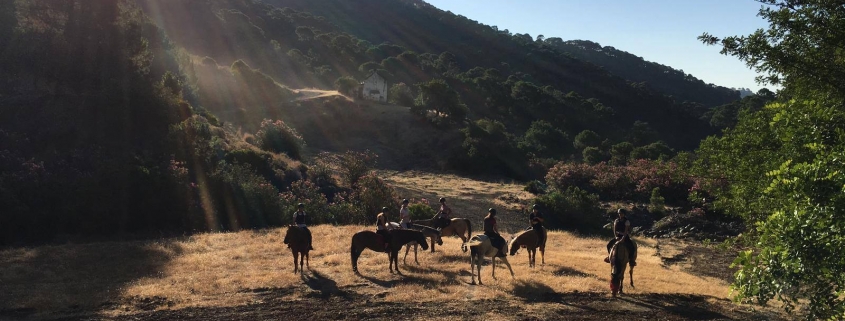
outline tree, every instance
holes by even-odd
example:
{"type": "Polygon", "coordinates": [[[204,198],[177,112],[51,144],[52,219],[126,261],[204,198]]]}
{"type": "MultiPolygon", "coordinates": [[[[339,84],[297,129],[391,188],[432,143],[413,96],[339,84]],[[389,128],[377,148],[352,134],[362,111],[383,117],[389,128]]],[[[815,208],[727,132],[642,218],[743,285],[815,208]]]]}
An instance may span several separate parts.
{"type": "Polygon", "coordinates": [[[703,142],[699,150],[698,170],[702,173],[714,173],[725,179],[711,179],[709,191],[716,196],[715,207],[743,218],[753,229],[746,234],[756,249],[741,253],[736,262],[739,269],[733,286],[737,300],[764,303],[776,298],[784,302],[787,310],[804,305],[807,319],[845,319],[845,220],[844,209],[845,163],[845,61],[842,49],[845,45],[845,8],[839,1],[817,0],[793,1],[764,0],[759,15],[768,21],[769,27],[747,36],[734,36],[721,39],[706,33],[699,38],[706,44],[722,44],[722,54],[735,56],[764,75],[757,81],[783,85],[779,100],[760,110],[741,114],[736,129],[726,131],[722,137],[712,137],[703,142]]]}
{"type": "Polygon", "coordinates": [[[590,130],[584,130],[576,136],[574,140],[573,145],[577,150],[582,150],[587,147],[598,147],[601,143],[601,137],[596,133],[590,130]]]}
{"type": "Polygon", "coordinates": [[[358,81],[353,78],[354,77],[348,76],[344,76],[339,78],[335,81],[335,87],[341,94],[346,95],[354,95],[354,91],[358,86],[358,81]]]}
{"type": "Polygon", "coordinates": [[[411,88],[404,83],[398,83],[391,86],[389,90],[388,95],[389,102],[402,106],[413,106],[414,104],[413,92],[412,92],[411,88]]]}
{"type": "Polygon", "coordinates": [[[584,162],[590,164],[596,164],[602,161],[606,161],[607,155],[597,147],[589,146],[583,149],[582,155],[584,162]]]}
{"type": "Polygon", "coordinates": [[[543,120],[539,120],[533,122],[523,137],[519,144],[519,148],[530,151],[541,157],[550,157],[555,158],[563,154],[571,151],[571,148],[566,148],[572,144],[568,144],[569,139],[565,133],[548,122],[543,120]]]}
{"type": "Polygon", "coordinates": [[[435,79],[419,85],[420,93],[417,99],[416,105],[422,109],[417,111],[433,110],[447,116],[454,122],[460,122],[465,118],[468,108],[461,102],[459,94],[453,89],[442,79],[435,79]]]}
{"type": "Polygon", "coordinates": [[[628,161],[630,155],[634,148],[633,144],[627,142],[624,142],[613,145],[611,148],[610,153],[611,158],[610,161],[613,165],[625,165],[628,161]]]}

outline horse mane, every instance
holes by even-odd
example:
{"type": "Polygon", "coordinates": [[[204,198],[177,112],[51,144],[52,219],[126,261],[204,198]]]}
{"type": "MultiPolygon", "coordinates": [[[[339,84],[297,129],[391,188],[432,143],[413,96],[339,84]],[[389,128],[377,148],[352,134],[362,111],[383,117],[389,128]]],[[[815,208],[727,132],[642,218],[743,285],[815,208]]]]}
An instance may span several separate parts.
{"type": "Polygon", "coordinates": [[[427,231],[431,233],[436,233],[437,235],[441,235],[441,231],[437,229],[428,226],[416,224],[414,224],[412,222],[411,226],[420,230],[425,234],[426,230],[427,231]]]}

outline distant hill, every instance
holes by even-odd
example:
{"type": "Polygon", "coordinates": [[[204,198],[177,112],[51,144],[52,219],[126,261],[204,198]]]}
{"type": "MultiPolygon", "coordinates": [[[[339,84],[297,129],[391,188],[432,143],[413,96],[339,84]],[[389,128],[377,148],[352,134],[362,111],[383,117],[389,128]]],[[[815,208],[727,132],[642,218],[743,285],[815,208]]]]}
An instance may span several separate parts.
{"type": "Polygon", "coordinates": [[[628,79],[594,63],[577,58],[555,46],[553,41],[545,41],[480,24],[465,17],[448,13],[420,1],[395,1],[381,0],[335,1],[273,0],[258,2],[215,0],[200,2],[176,2],[156,0],[138,0],[142,7],[176,42],[195,54],[211,56],[224,66],[240,58],[290,87],[333,87],[336,79],[347,75],[359,79],[371,69],[385,70],[393,84],[402,82],[411,85],[412,96],[419,94],[416,84],[442,78],[457,92],[469,110],[470,121],[485,119],[502,122],[508,133],[521,137],[535,120],[542,119],[550,121],[570,138],[585,130],[592,130],[613,143],[629,140],[635,122],[646,123],[657,133],[655,140],[662,140],[675,149],[692,149],[706,136],[717,132],[702,116],[713,106],[731,101],[730,94],[721,94],[718,88],[690,85],[688,77],[681,77],[678,84],[659,84],[677,80],[671,77],[660,78],[654,83],[637,79],[628,79]]]}

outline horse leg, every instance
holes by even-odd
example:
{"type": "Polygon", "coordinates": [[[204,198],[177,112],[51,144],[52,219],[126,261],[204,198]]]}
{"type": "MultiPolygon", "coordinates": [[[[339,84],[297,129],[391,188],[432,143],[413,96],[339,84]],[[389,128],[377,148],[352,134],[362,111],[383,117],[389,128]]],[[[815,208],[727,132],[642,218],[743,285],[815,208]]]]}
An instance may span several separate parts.
{"type": "Polygon", "coordinates": [[[418,259],[417,258],[417,254],[418,244],[415,244],[414,247],[414,260],[417,265],[419,265],[418,259]]]}
{"type": "Polygon", "coordinates": [[[300,263],[299,269],[301,275],[304,271],[303,265],[306,260],[306,252],[300,252],[300,260],[299,265],[300,263]]]}
{"type": "Polygon", "coordinates": [[[405,254],[403,258],[403,264],[406,265],[407,265],[406,259],[410,249],[411,245],[409,244],[407,245],[406,246],[406,250],[405,254]]]}
{"type": "Polygon", "coordinates": [[[507,258],[503,257],[501,258],[500,258],[505,264],[508,268],[512,277],[512,280],[514,277],[514,273],[511,266],[508,261],[507,258]]]}
{"type": "Polygon", "coordinates": [[[634,266],[630,266],[629,274],[630,284],[631,287],[634,288],[633,274],[634,266]]]}
{"type": "MultiPolygon", "coordinates": [[[[430,245],[431,244],[430,252],[433,253],[435,252],[435,248],[436,244],[435,239],[433,236],[429,239],[431,239],[430,245]]],[[[416,246],[415,249],[416,251],[416,246]]]]}
{"type": "Polygon", "coordinates": [[[542,247],[540,248],[541,258],[541,264],[544,265],[545,265],[544,258],[544,251],[545,251],[544,247],[542,247]]]}
{"type": "Polygon", "coordinates": [[[528,252],[529,262],[529,267],[532,268],[534,267],[534,256],[531,255],[536,255],[535,250],[531,249],[530,249],[526,252],[528,252]]]}
{"type": "Polygon", "coordinates": [[[471,272],[471,277],[472,283],[470,284],[474,285],[476,284],[475,279],[475,269],[474,260],[473,256],[470,256],[471,272]]]}
{"type": "Polygon", "coordinates": [[[481,272],[484,258],[483,254],[475,257],[475,263],[477,267],[478,271],[478,281],[479,285],[482,285],[483,284],[481,278],[482,273],[481,272]]]}
{"type": "Polygon", "coordinates": [[[495,275],[496,263],[495,265],[496,256],[495,256],[491,259],[492,271],[492,277],[495,281],[496,278],[495,275]]]}
{"type": "Polygon", "coordinates": [[[298,271],[298,254],[297,252],[292,250],[293,257],[294,261],[294,273],[296,274],[298,271]]]}
{"type": "Polygon", "coordinates": [[[392,251],[393,260],[396,272],[396,273],[401,275],[402,274],[399,269],[398,266],[398,254],[399,250],[394,250],[396,251],[392,251]]]}

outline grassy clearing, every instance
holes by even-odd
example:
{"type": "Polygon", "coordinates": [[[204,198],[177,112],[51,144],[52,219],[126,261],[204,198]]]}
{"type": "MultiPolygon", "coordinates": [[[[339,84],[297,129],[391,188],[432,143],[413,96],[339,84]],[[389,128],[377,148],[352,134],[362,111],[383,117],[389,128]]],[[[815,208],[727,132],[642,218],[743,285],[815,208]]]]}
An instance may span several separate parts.
{"type": "MultiPolygon", "coordinates": [[[[489,265],[482,270],[486,286],[470,286],[468,254],[460,252],[460,239],[448,237],[435,253],[419,253],[420,266],[414,265],[412,252],[407,265],[401,266],[404,275],[389,274],[386,254],[365,251],[359,262],[360,276],[351,271],[349,248],[351,235],[365,226],[315,226],[313,232],[317,243],[311,257],[311,268],[303,275],[293,275],[292,257],[282,242],[284,230],[280,229],[197,235],[188,238],[148,242],[71,245],[0,251],[0,277],[4,290],[0,292],[0,310],[33,308],[43,313],[102,308],[103,312],[110,314],[132,311],[146,298],[156,298],[156,309],[202,306],[234,306],[248,304],[260,299],[255,289],[297,289],[289,294],[292,301],[318,292],[330,295],[334,292],[348,291],[393,302],[431,302],[490,299],[495,297],[517,300],[538,300],[549,294],[575,292],[608,292],[609,265],[602,263],[604,239],[586,238],[563,232],[551,232],[545,265],[532,269],[527,266],[527,255],[522,251],[510,259],[517,277],[512,280],[503,264],[497,268],[497,280],[492,279],[489,265]]],[[[727,284],[721,280],[691,274],[674,267],[664,267],[649,240],[641,240],[640,259],[634,275],[637,288],[627,290],[631,293],[673,293],[705,295],[724,299],[728,293],[727,284]]]]}

